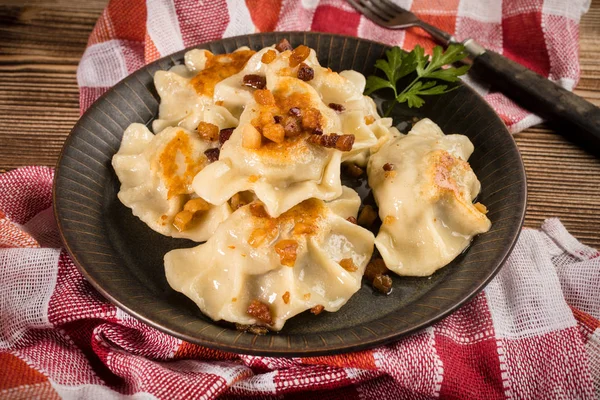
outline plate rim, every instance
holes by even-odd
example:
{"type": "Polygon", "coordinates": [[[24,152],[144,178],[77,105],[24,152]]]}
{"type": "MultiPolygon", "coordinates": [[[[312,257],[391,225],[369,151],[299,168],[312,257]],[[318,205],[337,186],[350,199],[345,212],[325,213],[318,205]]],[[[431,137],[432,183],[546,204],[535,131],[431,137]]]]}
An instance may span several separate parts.
{"type": "MultiPolygon", "coordinates": [[[[113,89],[135,74],[170,59],[174,64],[179,62],[175,59],[188,51],[224,41],[242,38],[278,35],[285,37],[302,34],[305,44],[308,36],[324,36],[355,40],[388,48],[393,46],[372,40],[351,36],[325,32],[287,31],[263,32],[245,35],[239,35],[201,43],[162,57],[144,66],[123,78],[95,100],[79,118],[69,133],[62,146],[55,168],[52,190],[53,211],[62,243],[78,270],[91,285],[107,300],[133,317],[162,332],[186,341],[213,349],[235,353],[262,356],[291,357],[324,356],[366,350],[398,340],[432,325],[450,315],[467,303],[484,289],[505,265],[519,238],[523,228],[527,206],[527,178],[522,156],[514,138],[498,115],[480,94],[461,81],[460,86],[467,90],[478,99],[487,110],[492,112],[498,123],[502,125],[505,136],[511,138],[509,142],[518,156],[519,163],[517,172],[521,177],[522,210],[518,218],[518,229],[509,246],[505,247],[501,260],[491,274],[454,305],[419,323],[406,330],[377,336],[358,339],[358,343],[343,343],[334,347],[313,350],[309,348],[284,350],[256,348],[243,348],[229,343],[192,336],[172,329],[131,308],[101,286],[98,282],[87,270],[67,241],[58,208],[57,186],[61,172],[61,166],[66,149],[70,145],[81,122],[93,109],[94,105],[110,95],[113,89]]],[[[279,333],[270,333],[271,336],[279,333]]]]}

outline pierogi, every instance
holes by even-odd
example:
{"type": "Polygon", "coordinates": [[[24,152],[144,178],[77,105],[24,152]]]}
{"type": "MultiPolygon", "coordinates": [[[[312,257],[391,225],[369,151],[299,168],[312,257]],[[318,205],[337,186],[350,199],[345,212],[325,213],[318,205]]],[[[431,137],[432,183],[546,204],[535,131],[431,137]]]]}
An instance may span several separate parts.
{"type": "Polygon", "coordinates": [[[176,290],[183,293],[195,302],[205,314],[215,320],[223,320],[249,325],[265,325],[274,330],[280,330],[288,319],[310,308],[315,314],[324,310],[332,312],[339,310],[360,287],[364,270],[371,257],[374,237],[371,232],[347,220],[348,217],[356,217],[360,202],[359,194],[345,187],[343,193],[338,199],[328,203],[313,198],[302,202],[276,218],[270,217],[260,202],[256,201],[237,210],[219,227],[207,242],[194,248],[173,250],[165,255],[165,269],[168,282],[176,290]]]}
{"type": "Polygon", "coordinates": [[[291,67],[294,53],[289,50],[277,53],[269,63],[261,62],[268,53],[276,51],[268,47],[252,56],[243,70],[216,85],[215,94],[227,106],[238,107],[227,103],[227,98],[247,99],[239,124],[221,150],[219,160],[199,173],[194,180],[193,186],[196,193],[212,204],[221,205],[236,193],[249,190],[254,192],[272,216],[277,216],[304,200],[314,198],[329,201],[341,195],[340,163],[349,160],[364,164],[371,149],[375,149],[397,132],[391,125],[391,118],[379,118],[372,99],[363,95],[365,78],[355,71],[344,71],[339,74],[319,65],[314,50],[307,50],[307,57],[303,62],[291,67]],[[315,133],[325,137],[341,133],[353,137],[353,145],[343,151],[338,147],[315,146],[311,140],[315,138],[315,133]],[[267,99],[257,95],[261,90],[254,91],[253,96],[242,88],[245,75],[264,78],[264,88],[270,93],[267,99]],[[245,146],[243,137],[255,129],[264,134],[260,146],[245,146]],[[311,70],[312,78],[306,81],[297,77],[302,68],[311,70]],[[275,125],[279,130],[270,136],[268,132],[275,125]]]}
{"type": "Polygon", "coordinates": [[[133,124],[125,131],[120,148],[112,160],[113,167],[121,183],[118,199],[152,229],[164,235],[179,238],[185,238],[200,242],[208,239],[220,223],[232,213],[228,203],[219,206],[215,206],[205,203],[194,194],[191,187],[192,178],[208,163],[204,153],[211,145],[183,128],[169,127],[157,135],[153,135],[145,125],[133,124]],[[185,230],[179,230],[174,223],[178,214],[183,211],[187,203],[191,204],[203,202],[205,210],[198,212],[194,219],[188,223],[185,230]]]}
{"type": "MultiPolygon", "coordinates": [[[[369,269],[375,245],[388,268],[399,275],[428,276],[451,261],[470,244],[472,237],[491,228],[483,204],[472,204],[481,187],[467,161],[474,147],[466,136],[445,134],[429,119],[420,120],[406,136],[393,127],[391,118],[381,118],[373,99],[364,95],[365,77],[356,71],[335,72],[319,64],[314,50],[302,45],[292,48],[285,40],[276,45],[256,51],[243,47],[229,54],[216,55],[200,48],[186,52],[183,64],[155,73],[154,81],[160,102],[157,120],[152,121],[152,132],[143,124],[133,124],[125,131],[120,148],[111,161],[121,184],[118,199],[149,227],[163,235],[203,242],[195,247],[172,250],[163,257],[169,286],[191,298],[209,318],[278,331],[292,317],[309,309],[313,314],[338,311],[360,287],[363,274],[380,283],[387,270],[379,258],[376,271],[369,269]],[[378,236],[356,223],[369,219],[357,215],[362,202],[355,191],[341,184],[342,163],[354,164],[354,171],[360,175],[365,167],[382,222],[378,236]]],[[[392,280],[386,275],[386,287],[391,288],[392,280]]],[[[370,223],[377,217],[372,207],[370,223]]]]}
{"type": "Polygon", "coordinates": [[[480,183],[467,162],[474,149],[469,139],[462,135],[444,135],[438,126],[429,119],[423,119],[414,125],[409,133],[388,142],[370,158],[368,168],[368,179],[378,206],[382,224],[375,242],[388,268],[399,275],[414,276],[428,276],[451,261],[468,246],[473,236],[488,231],[492,223],[485,215],[486,209],[482,204],[472,204],[480,190],[480,183]]]}

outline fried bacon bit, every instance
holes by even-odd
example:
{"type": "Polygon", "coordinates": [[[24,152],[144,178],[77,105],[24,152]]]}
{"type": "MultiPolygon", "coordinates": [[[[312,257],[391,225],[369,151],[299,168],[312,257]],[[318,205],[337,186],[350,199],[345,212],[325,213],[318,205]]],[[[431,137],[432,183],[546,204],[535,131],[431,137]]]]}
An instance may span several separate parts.
{"type": "Polygon", "coordinates": [[[194,215],[194,213],[190,211],[185,210],[178,212],[175,216],[173,222],[174,227],[180,232],[184,231],[187,227],[187,226],[191,221],[194,215]]]}
{"type": "Polygon", "coordinates": [[[208,211],[210,208],[210,204],[203,199],[201,198],[194,198],[196,199],[191,199],[184,204],[184,209],[185,211],[189,211],[193,213],[205,211],[208,211]]]}
{"type": "Polygon", "coordinates": [[[254,183],[260,179],[259,176],[255,175],[251,175],[248,177],[248,181],[252,183],[254,183]]]}
{"type": "Polygon", "coordinates": [[[274,122],[274,117],[272,112],[270,111],[272,110],[264,109],[259,112],[259,116],[251,121],[253,122],[252,123],[257,129],[262,130],[262,126],[263,127],[274,122]]]}
{"type": "Polygon", "coordinates": [[[387,274],[389,271],[384,262],[381,258],[377,258],[370,261],[367,266],[365,270],[364,277],[371,282],[375,289],[379,290],[381,293],[388,294],[391,290],[392,284],[392,280],[387,274]]]}
{"type": "Polygon", "coordinates": [[[252,333],[256,335],[264,335],[268,333],[268,328],[263,326],[253,325],[248,325],[240,324],[236,323],[236,329],[242,331],[252,333]]]}
{"type": "Polygon", "coordinates": [[[313,130],[312,134],[317,135],[322,135],[323,133],[323,131],[321,127],[319,126],[313,130]]]}
{"type": "Polygon", "coordinates": [[[385,264],[382,258],[374,258],[368,263],[364,273],[364,277],[371,281],[378,275],[388,274],[389,270],[385,264]]]}
{"type": "Polygon", "coordinates": [[[288,113],[296,117],[301,117],[301,112],[300,108],[296,107],[293,107],[289,109],[288,113]]]}
{"type": "Polygon", "coordinates": [[[252,216],[259,218],[268,218],[269,216],[264,207],[263,204],[259,203],[253,203],[249,205],[249,210],[252,216]]]}
{"type": "Polygon", "coordinates": [[[215,102],[215,105],[219,106],[223,106],[224,105],[224,101],[220,100],[219,100],[215,102]]]}
{"type": "Polygon", "coordinates": [[[319,305],[312,307],[310,310],[311,313],[315,315],[318,315],[324,310],[324,306],[322,305],[319,305]]]}
{"type": "Polygon", "coordinates": [[[250,124],[245,124],[242,129],[242,147],[249,149],[257,149],[261,147],[262,141],[262,136],[256,128],[250,124]]]}
{"type": "Polygon", "coordinates": [[[349,223],[350,222],[354,224],[357,224],[358,223],[356,218],[352,216],[351,216],[346,219],[349,223]]]}
{"type": "Polygon", "coordinates": [[[330,148],[334,148],[341,151],[350,151],[354,143],[355,137],[354,135],[340,135],[332,133],[327,135],[313,135],[309,137],[309,142],[326,147],[330,148]]]}
{"type": "Polygon", "coordinates": [[[357,220],[359,225],[366,228],[370,227],[374,222],[377,217],[377,214],[371,205],[367,205],[365,206],[364,206],[359,215],[357,220]]]}
{"type": "Polygon", "coordinates": [[[262,228],[258,228],[254,230],[253,230],[250,235],[247,242],[251,247],[256,248],[257,248],[264,244],[267,239],[269,235],[267,231],[268,230],[266,230],[262,228]]]}
{"type": "Polygon", "coordinates": [[[339,263],[339,265],[347,271],[350,272],[354,272],[358,270],[358,268],[353,262],[352,258],[344,258],[346,259],[342,259],[339,263]]]}
{"type": "Polygon", "coordinates": [[[283,118],[282,116],[276,115],[273,118],[274,122],[278,124],[282,122],[283,118]]]}
{"type": "Polygon", "coordinates": [[[383,223],[385,225],[389,225],[393,224],[396,220],[396,217],[389,215],[385,217],[383,223]]]}
{"type": "Polygon", "coordinates": [[[487,214],[488,212],[488,210],[486,206],[479,202],[478,202],[474,204],[474,206],[477,210],[483,214],[487,214]]]}
{"type": "Polygon", "coordinates": [[[294,49],[289,59],[289,65],[293,68],[297,66],[301,63],[309,56],[310,52],[310,48],[304,45],[300,45],[294,49]]]}
{"type": "Polygon", "coordinates": [[[201,121],[198,125],[197,130],[199,135],[202,139],[210,141],[214,141],[218,140],[219,136],[219,127],[214,124],[201,121]]]}
{"type": "Polygon", "coordinates": [[[282,296],[282,297],[284,304],[289,304],[290,296],[290,295],[289,291],[286,291],[282,296]]]}
{"type": "Polygon", "coordinates": [[[275,105],[275,100],[273,95],[271,91],[267,89],[259,89],[254,92],[253,96],[255,100],[258,104],[267,106],[268,105],[275,105]]]}
{"type": "Polygon", "coordinates": [[[243,85],[246,86],[251,87],[255,89],[264,89],[266,86],[266,77],[254,74],[248,74],[243,77],[243,85]]]}
{"type": "Polygon", "coordinates": [[[386,171],[390,171],[394,170],[394,165],[390,163],[387,163],[383,165],[383,170],[386,171]]]}
{"type": "Polygon", "coordinates": [[[301,63],[298,68],[297,75],[298,79],[302,80],[303,81],[309,81],[313,79],[314,77],[314,70],[305,63],[301,63]]]}
{"type": "Polygon", "coordinates": [[[339,113],[343,112],[345,109],[345,107],[343,105],[335,103],[330,103],[328,104],[329,108],[330,108],[339,113]]]}
{"type": "Polygon", "coordinates": [[[296,235],[300,235],[304,234],[311,235],[315,233],[317,228],[315,225],[303,223],[304,222],[299,222],[297,223],[296,223],[293,229],[293,234],[296,235]]]}
{"type": "Polygon", "coordinates": [[[346,172],[351,176],[355,178],[357,178],[361,176],[364,172],[364,170],[353,163],[348,163],[346,166],[346,172]]]}
{"type": "Polygon", "coordinates": [[[274,61],[277,55],[275,51],[273,50],[268,50],[268,51],[264,53],[261,59],[261,62],[265,64],[269,64],[273,61],[274,61]]]}
{"type": "Polygon", "coordinates": [[[204,200],[200,198],[190,199],[184,206],[184,209],[176,214],[173,221],[173,224],[180,233],[186,229],[196,213],[202,212],[206,211],[210,209],[210,204],[204,200]]]}
{"type": "Polygon", "coordinates": [[[265,228],[256,228],[250,235],[248,240],[248,244],[254,248],[257,248],[264,244],[269,244],[277,236],[278,232],[278,226],[272,225],[265,228]]]}
{"type": "Polygon", "coordinates": [[[306,109],[302,115],[302,126],[307,129],[315,129],[321,126],[321,112],[317,109],[312,107],[307,109],[306,109]]]}
{"type": "Polygon", "coordinates": [[[302,131],[300,124],[298,122],[297,118],[290,116],[285,116],[283,122],[284,133],[286,137],[293,137],[299,135],[302,131]]]}
{"type": "Polygon", "coordinates": [[[286,239],[278,242],[274,247],[275,251],[279,255],[281,264],[285,266],[293,267],[296,261],[298,244],[295,240],[286,239]]]}
{"type": "MultiPolygon", "coordinates": [[[[353,135],[342,135],[337,137],[339,138],[336,140],[335,147],[337,150],[344,151],[350,151],[352,148],[355,140],[355,136],[353,135]]],[[[321,135],[321,137],[323,136],[325,135],[321,135]]]]}
{"type": "Polygon", "coordinates": [[[204,153],[207,158],[208,162],[211,163],[217,161],[219,157],[220,153],[220,152],[219,148],[213,148],[205,151],[204,153]]]}
{"type": "Polygon", "coordinates": [[[371,115],[367,115],[369,116],[365,116],[364,118],[366,125],[369,125],[373,123],[374,121],[375,123],[375,118],[371,115]]]}
{"type": "Polygon", "coordinates": [[[285,138],[285,131],[283,126],[275,123],[271,123],[264,126],[262,130],[263,136],[272,141],[276,143],[282,143],[285,138]]]}
{"type": "Polygon", "coordinates": [[[224,128],[226,129],[222,129],[219,133],[219,141],[220,145],[222,145],[228,140],[229,140],[235,128],[224,128]]]}
{"type": "Polygon", "coordinates": [[[388,294],[391,292],[392,286],[392,279],[387,275],[378,275],[373,281],[372,283],[374,288],[384,294],[388,294]]]}
{"type": "Polygon", "coordinates": [[[268,305],[264,303],[257,299],[254,299],[250,304],[246,312],[251,316],[255,318],[261,322],[265,324],[272,324],[272,319],[271,312],[268,305]]]}
{"type": "Polygon", "coordinates": [[[280,52],[283,52],[288,50],[292,50],[293,48],[287,39],[283,38],[274,48],[280,52]]]}

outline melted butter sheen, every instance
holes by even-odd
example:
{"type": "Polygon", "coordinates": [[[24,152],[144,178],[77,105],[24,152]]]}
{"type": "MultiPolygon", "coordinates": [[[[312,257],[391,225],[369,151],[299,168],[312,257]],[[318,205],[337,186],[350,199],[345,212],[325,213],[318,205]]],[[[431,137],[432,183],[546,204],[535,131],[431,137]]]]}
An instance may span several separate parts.
{"type": "Polygon", "coordinates": [[[161,168],[164,182],[168,190],[168,198],[178,195],[189,193],[189,187],[194,177],[202,168],[204,164],[205,158],[194,159],[192,156],[190,138],[183,131],[179,131],[176,135],[165,147],[159,157],[159,164],[161,168]],[[178,154],[182,155],[184,162],[184,168],[183,173],[179,173],[178,154]]]}
{"type": "Polygon", "coordinates": [[[219,55],[210,55],[206,63],[205,69],[199,72],[190,82],[198,94],[213,97],[215,85],[219,82],[241,71],[244,67],[249,59],[256,52],[251,50],[242,50],[231,53],[219,55]]]}

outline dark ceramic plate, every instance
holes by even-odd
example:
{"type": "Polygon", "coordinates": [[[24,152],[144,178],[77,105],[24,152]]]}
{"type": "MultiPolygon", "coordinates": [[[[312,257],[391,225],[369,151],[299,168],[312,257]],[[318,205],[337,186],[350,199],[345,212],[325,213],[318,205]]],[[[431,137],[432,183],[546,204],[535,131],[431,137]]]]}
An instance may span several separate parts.
{"type": "MultiPolygon", "coordinates": [[[[393,292],[388,296],[377,295],[366,283],[339,312],[314,315],[306,312],[288,321],[280,333],[261,336],[240,332],[223,323],[216,323],[203,315],[192,301],[168,287],[163,268],[163,255],[170,249],[195,246],[191,241],[163,237],[153,232],[117,200],[119,183],[111,165],[111,159],[119,147],[123,132],[130,123],[139,122],[149,125],[157,115],[159,100],[153,84],[153,73],[183,62],[184,50],[150,64],[125,79],[104,95],[83,115],[66,140],[57,169],[54,187],[54,207],[60,230],[66,247],[83,274],[105,297],[130,314],[167,333],[200,345],[240,353],[277,356],[301,356],[331,354],[363,349],[386,343],[423,328],[451,313],[476,294],[492,279],[506,259],[514,245],[523,223],[526,198],[526,185],[523,164],[514,141],[502,122],[481,97],[465,86],[439,97],[430,97],[417,115],[430,117],[447,133],[460,133],[468,136],[476,147],[470,162],[482,185],[479,201],[486,205],[493,225],[490,231],[475,238],[470,248],[449,265],[429,278],[393,278],[393,292]]],[[[375,60],[383,56],[386,46],[375,42],[337,35],[296,32],[259,34],[225,39],[198,46],[216,53],[230,52],[243,45],[258,49],[287,37],[294,46],[304,43],[316,50],[320,62],[336,71],[354,69],[366,75],[373,73],[375,60]]],[[[398,107],[395,117],[398,121],[415,113],[398,107]]]]}

